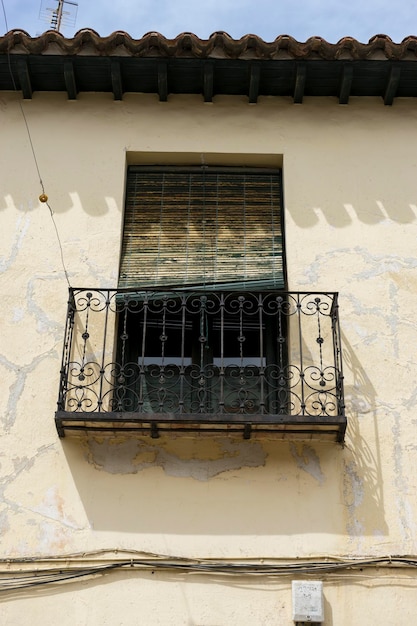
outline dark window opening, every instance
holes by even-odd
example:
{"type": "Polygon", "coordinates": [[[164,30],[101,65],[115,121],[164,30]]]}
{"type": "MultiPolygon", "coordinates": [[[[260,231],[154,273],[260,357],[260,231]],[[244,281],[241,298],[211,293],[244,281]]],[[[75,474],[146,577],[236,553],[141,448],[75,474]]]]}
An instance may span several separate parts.
{"type": "Polygon", "coordinates": [[[223,292],[202,293],[190,292],[180,294],[173,293],[138,295],[130,294],[125,296],[125,307],[119,316],[119,353],[117,361],[121,364],[120,382],[115,398],[115,409],[146,412],[213,413],[276,413],[287,414],[288,349],[286,317],[284,313],[285,301],[275,293],[223,292]]]}

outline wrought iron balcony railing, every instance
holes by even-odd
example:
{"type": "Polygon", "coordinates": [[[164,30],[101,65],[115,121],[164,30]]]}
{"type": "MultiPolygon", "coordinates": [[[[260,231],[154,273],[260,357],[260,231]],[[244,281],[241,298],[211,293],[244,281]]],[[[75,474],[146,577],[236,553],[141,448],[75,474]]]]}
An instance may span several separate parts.
{"type": "Polygon", "coordinates": [[[196,290],[158,291],[143,290],[135,292],[111,289],[80,289],[70,289],[56,422],[59,436],[75,431],[135,431],[157,437],[163,431],[190,432],[242,432],[245,438],[261,433],[270,435],[331,438],[343,442],[346,425],[343,398],[343,382],[337,293],[292,293],[276,291],[210,291],[196,290]]]}

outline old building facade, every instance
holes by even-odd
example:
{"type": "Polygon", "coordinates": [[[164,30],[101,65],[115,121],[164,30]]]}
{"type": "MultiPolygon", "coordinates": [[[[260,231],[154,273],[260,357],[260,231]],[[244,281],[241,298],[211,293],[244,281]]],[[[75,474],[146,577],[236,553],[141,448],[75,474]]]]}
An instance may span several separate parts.
{"type": "Polygon", "coordinates": [[[417,372],[415,359],[417,292],[416,225],[417,131],[415,38],[396,44],[381,35],[365,45],[347,38],[333,46],[316,37],[302,45],[285,36],[268,45],[252,35],[235,42],[222,32],[204,42],[187,33],[170,42],[154,32],[135,42],[122,32],[103,39],[91,31],[81,31],[70,41],[51,31],[36,39],[16,30],[0,38],[0,169],[2,334],[0,347],[2,444],[0,461],[2,554],[0,585],[4,624],[111,624],[280,625],[313,620],[336,625],[406,624],[412,620],[417,593],[414,404],[417,372]],[[303,610],[292,588],[292,582],[322,583],[323,617],[314,614],[315,594],[303,610]]]}

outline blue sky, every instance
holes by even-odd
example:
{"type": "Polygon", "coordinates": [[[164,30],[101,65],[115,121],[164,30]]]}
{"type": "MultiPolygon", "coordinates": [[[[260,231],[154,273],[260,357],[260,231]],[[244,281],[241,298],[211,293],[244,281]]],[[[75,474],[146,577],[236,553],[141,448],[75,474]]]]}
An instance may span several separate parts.
{"type": "MultiPolygon", "coordinates": [[[[351,0],[347,2],[339,0],[78,0],[78,9],[75,26],[62,27],[61,32],[71,38],[77,30],[88,27],[105,36],[116,30],[124,30],[136,39],[151,31],[157,31],[169,38],[185,31],[190,31],[202,38],[206,38],[215,31],[222,30],[228,32],[234,39],[249,33],[257,34],[266,41],[273,41],[278,34],[289,34],[301,42],[314,35],[318,35],[331,42],[337,42],[341,37],[349,35],[365,43],[375,34],[387,34],[397,43],[410,34],[417,34],[417,0],[351,0]]],[[[40,12],[57,6],[57,0],[3,0],[9,30],[16,28],[25,30],[34,36],[48,29],[47,21],[40,19],[40,12]]],[[[0,32],[6,32],[5,16],[0,12],[0,32]]],[[[74,7],[67,5],[67,9],[73,11],[74,7]]]]}

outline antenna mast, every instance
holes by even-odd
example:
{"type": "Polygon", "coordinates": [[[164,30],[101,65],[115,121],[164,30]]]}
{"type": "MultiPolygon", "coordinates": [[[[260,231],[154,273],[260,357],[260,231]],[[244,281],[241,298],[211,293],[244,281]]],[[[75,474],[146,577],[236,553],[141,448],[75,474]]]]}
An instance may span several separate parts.
{"type": "Polygon", "coordinates": [[[45,5],[51,0],[42,0],[39,17],[50,24],[50,29],[59,32],[61,31],[61,26],[74,26],[75,24],[76,17],[78,6],[77,2],[70,0],[52,0],[58,3],[54,8],[45,5]],[[68,10],[64,9],[68,8],[68,10]]]}

